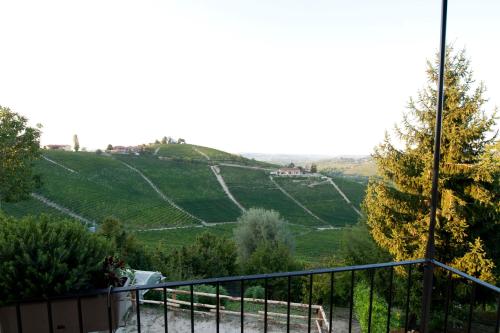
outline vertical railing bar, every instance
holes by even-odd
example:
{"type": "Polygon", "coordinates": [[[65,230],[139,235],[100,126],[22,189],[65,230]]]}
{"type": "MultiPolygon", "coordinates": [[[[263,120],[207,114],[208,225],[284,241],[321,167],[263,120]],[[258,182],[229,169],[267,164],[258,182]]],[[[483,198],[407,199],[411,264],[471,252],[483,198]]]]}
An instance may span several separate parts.
{"type": "Polygon", "coordinates": [[[291,303],[291,276],[288,276],[287,281],[287,321],[287,333],[290,333],[290,321],[291,303]]]}
{"type": "Polygon", "coordinates": [[[240,305],[241,306],[240,313],[240,319],[241,329],[241,333],[244,333],[244,280],[241,280],[240,291],[241,298],[240,301],[241,302],[240,305]]]}
{"type": "Polygon", "coordinates": [[[265,292],[264,317],[264,333],[267,333],[268,317],[268,280],[269,279],[265,278],[265,292]]]}
{"type": "Polygon", "coordinates": [[[190,285],[190,315],[191,329],[191,333],[194,333],[194,289],[193,285],[190,285]]]}
{"type": "Polygon", "coordinates": [[[329,333],[332,333],[333,314],[334,295],[334,272],[332,272],[330,278],[330,300],[329,319],[329,333]]]}
{"type": "Polygon", "coordinates": [[[409,320],[409,311],[410,293],[411,287],[412,269],[412,265],[409,265],[408,274],[408,281],[407,288],[406,301],[405,320],[405,332],[408,332],[409,320]]]}
{"type": "Polygon", "coordinates": [[[351,276],[350,295],[350,300],[349,319],[349,327],[348,332],[351,333],[352,331],[353,312],[353,308],[354,292],[354,280],[355,272],[353,269],[351,272],[351,276]]]}
{"type": "Polygon", "coordinates": [[[452,272],[450,271],[448,274],[448,284],[446,300],[445,305],[445,311],[444,324],[443,333],[447,333],[448,325],[449,310],[450,300],[452,296],[453,288],[452,272]]]}
{"type": "Polygon", "coordinates": [[[83,319],[82,312],[81,297],[78,297],[77,300],[77,304],[78,318],[79,332],[82,333],[83,333],[83,319]]]}
{"type": "Polygon", "coordinates": [[[368,324],[368,333],[371,333],[371,328],[372,314],[373,300],[373,296],[374,278],[375,272],[374,270],[370,270],[369,272],[370,276],[370,285],[369,304],[368,324]]]}
{"type": "Polygon", "coordinates": [[[20,303],[17,303],[16,306],[16,311],[17,329],[18,333],[22,333],[22,320],[21,316],[20,303]]]}
{"type": "Polygon", "coordinates": [[[391,319],[391,312],[393,293],[393,282],[394,268],[392,267],[390,267],[390,275],[389,294],[388,301],[387,316],[387,320],[386,333],[389,333],[390,329],[391,319]]]}
{"type": "Polygon", "coordinates": [[[47,303],[48,318],[49,328],[49,332],[52,333],[53,333],[53,325],[52,310],[52,306],[50,300],[48,300],[47,303]]]}
{"type": "Polygon", "coordinates": [[[136,290],[135,293],[136,305],[136,309],[137,327],[137,332],[139,333],[141,332],[141,328],[140,305],[140,295],[139,290],[136,290]]]}
{"type": "Polygon", "coordinates": [[[111,298],[110,300],[111,295],[110,293],[111,289],[109,289],[107,296],[107,311],[108,325],[108,329],[109,333],[113,333],[112,317],[111,304],[111,298]]]}
{"type": "Polygon", "coordinates": [[[494,333],[499,333],[500,331],[500,293],[498,296],[497,313],[497,315],[495,329],[494,333]]]}
{"type": "Polygon", "coordinates": [[[311,327],[312,309],[312,298],[313,280],[313,276],[311,273],[309,276],[309,289],[308,308],[308,333],[312,332],[311,331],[311,327]]]}
{"type": "Polygon", "coordinates": [[[219,333],[220,329],[220,284],[221,283],[217,282],[216,287],[216,332],[219,333]]]}
{"type": "Polygon", "coordinates": [[[472,284],[470,296],[470,305],[468,319],[467,329],[467,333],[470,333],[471,331],[471,327],[472,323],[474,306],[475,298],[476,285],[473,281],[472,284]]]}
{"type": "Polygon", "coordinates": [[[166,287],[163,287],[163,294],[164,312],[164,329],[165,333],[168,333],[168,307],[167,296],[167,292],[166,287]]]}

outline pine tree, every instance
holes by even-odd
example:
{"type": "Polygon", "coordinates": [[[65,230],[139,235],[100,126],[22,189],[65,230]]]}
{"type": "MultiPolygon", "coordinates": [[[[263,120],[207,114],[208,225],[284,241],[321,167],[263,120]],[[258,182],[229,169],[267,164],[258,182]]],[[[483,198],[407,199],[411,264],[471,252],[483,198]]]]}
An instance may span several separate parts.
{"type": "MultiPolygon", "coordinates": [[[[490,117],[483,111],[485,87],[482,83],[476,84],[473,78],[470,63],[463,50],[456,53],[449,46],[445,66],[445,96],[443,112],[443,126],[439,186],[440,193],[436,224],[436,259],[488,281],[494,281],[494,269],[500,267],[500,190],[499,181],[500,169],[499,146],[492,131],[495,124],[496,112],[490,117]]],[[[396,260],[424,258],[429,220],[435,114],[437,100],[438,60],[433,63],[428,61],[427,72],[428,84],[418,95],[416,99],[411,98],[401,124],[395,128],[398,145],[393,142],[387,133],[384,142],[376,147],[373,157],[378,167],[382,179],[370,180],[364,204],[368,226],[375,241],[390,252],[396,260]]]]}
{"type": "Polygon", "coordinates": [[[73,139],[74,151],[77,152],[80,150],[80,146],[78,136],[75,134],[73,137],[73,139]]]}

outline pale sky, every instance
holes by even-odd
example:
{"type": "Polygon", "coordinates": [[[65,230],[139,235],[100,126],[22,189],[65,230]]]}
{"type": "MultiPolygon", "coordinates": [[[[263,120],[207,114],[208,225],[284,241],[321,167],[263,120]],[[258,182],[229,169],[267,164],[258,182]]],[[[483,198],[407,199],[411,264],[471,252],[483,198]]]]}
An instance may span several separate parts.
{"type": "MultiPolygon", "coordinates": [[[[425,61],[436,53],[439,43],[440,0],[365,0],[361,1],[267,0],[170,1],[148,0],[59,0],[0,0],[0,104],[28,117],[32,124],[43,123],[42,144],[71,143],[73,134],[78,134],[81,145],[90,149],[103,148],[108,144],[130,145],[150,142],[165,135],[185,138],[188,142],[235,152],[318,154],[369,154],[383,136],[399,120],[409,98],[425,85],[425,61]]],[[[448,40],[458,47],[467,47],[476,79],[484,81],[488,88],[489,108],[500,104],[500,0],[449,0],[448,40]]]]}

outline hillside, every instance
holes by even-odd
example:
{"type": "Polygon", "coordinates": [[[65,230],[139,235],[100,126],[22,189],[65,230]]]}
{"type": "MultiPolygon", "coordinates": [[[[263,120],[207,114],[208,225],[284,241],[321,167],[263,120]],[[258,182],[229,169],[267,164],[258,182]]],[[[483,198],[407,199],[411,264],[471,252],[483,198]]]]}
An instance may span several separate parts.
{"type": "Polygon", "coordinates": [[[276,210],[290,223],[297,240],[297,256],[311,261],[315,254],[323,256],[331,253],[338,245],[338,235],[342,231],[331,228],[353,225],[360,218],[354,208],[358,209],[364,195],[365,184],[348,178],[336,177],[331,178],[335,185],[319,177],[270,177],[270,171],[276,168],[271,164],[252,160],[206,147],[187,145],[155,145],[142,154],[99,154],[88,152],[42,151],[43,157],[35,164],[35,172],[42,177],[42,186],[37,189],[30,200],[17,203],[2,203],[2,210],[17,217],[46,213],[75,219],[81,222],[99,225],[104,219],[111,216],[120,219],[128,229],[140,231],[137,236],[150,245],[160,239],[175,246],[189,240],[207,228],[231,237],[235,222],[245,209],[256,207],[276,210]],[[349,203],[342,195],[348,196],[349,203]]]}

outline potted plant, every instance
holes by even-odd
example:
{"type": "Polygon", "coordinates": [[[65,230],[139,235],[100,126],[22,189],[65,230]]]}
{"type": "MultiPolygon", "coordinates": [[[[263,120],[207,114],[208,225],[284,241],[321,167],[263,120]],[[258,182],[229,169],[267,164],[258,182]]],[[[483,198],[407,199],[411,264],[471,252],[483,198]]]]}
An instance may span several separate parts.
{"type": "MultiPolygon", "coordinates": [[[[130,279],[126,275],[123,262],[108,254],[114,251],[102,237],[88,231],[79,223],[47,216],[31,217],[18,220],[0,215],[0,333],[18,332],[15,302],[21,301],[20,312],[23,332],[42,332],[49,331],[49,308],[45,299],[56,296],[78,293],[85,290],[116,287],[127,285],[130,279]],[[26,304],[30,299],[35,301],[26,304]]],[[[112,311],[112,326],[116,329],[130,303],[125,294],[108,294],[81,298],[82,324],[84,332],[108,329],[108,303],[112,311]]],[[[54,332],[79,332],[78,299],[51,300],[50,306],[54,332]]]]}

